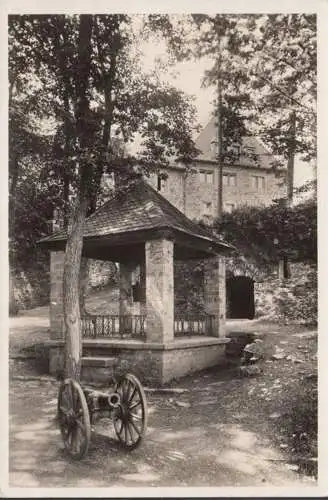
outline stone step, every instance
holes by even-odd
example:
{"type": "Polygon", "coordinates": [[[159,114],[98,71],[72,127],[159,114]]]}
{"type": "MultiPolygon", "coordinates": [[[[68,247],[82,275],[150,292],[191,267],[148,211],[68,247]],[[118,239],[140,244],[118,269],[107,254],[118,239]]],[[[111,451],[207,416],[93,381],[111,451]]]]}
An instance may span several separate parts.
{"type": "Polygon", "coordinates": [[[82,367],[86,366],[91,367],[101,367],[105,368],[114,366],[116,362],[116,358],[115,357],[111,357],[105,356],[107,357],[97,356],[85,356],[83,357],[82,358],[82,367]]]}
{"type": "Polygon", "coordinates": [[[90,382],[101,382],[107,384],[112,380],[117,359],[115,357],[101,356],[83,356],[82,359],[82,368],[81,377],[83,381],[90,382]]]}

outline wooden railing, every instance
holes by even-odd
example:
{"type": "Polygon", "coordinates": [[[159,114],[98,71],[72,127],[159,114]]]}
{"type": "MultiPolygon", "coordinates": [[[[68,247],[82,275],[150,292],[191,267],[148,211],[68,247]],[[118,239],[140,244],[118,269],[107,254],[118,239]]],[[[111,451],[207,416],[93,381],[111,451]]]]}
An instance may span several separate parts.
{"type": "Polygon", "coordinates": [[[206,336],[213,336],[215,329],[215,316],[209,315],[203,316],[194,316],[188,317],[175,318],[174,325],[174,337],[203,335],[206,336]]]}
{"type": "MultiPolygon", "coordinates": [[[[82,336],[85,338],[133,338],[146,339],[146,315],[90,315],[82,317],[82,336]]],[[[174,337],[189,336],[213,336],[215,329],[215,316],[209,315],[193,316],[176,317],[174,321],[174,337]]]]}
{"type": "Polygon", "coordinates": [[[145,338],[145,327],[146,315],[91,315],[82,317],[82,336],[86,338],[123,338],[121,337],[141,338],[145,338]]]}

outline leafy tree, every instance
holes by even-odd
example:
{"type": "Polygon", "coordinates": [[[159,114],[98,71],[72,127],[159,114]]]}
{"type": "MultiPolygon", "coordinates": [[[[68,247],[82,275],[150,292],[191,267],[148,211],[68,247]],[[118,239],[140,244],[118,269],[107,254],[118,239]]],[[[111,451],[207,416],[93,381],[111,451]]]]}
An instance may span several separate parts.
{"type": "Polygon", "coordinates": [[[254,262],[261,266],[270,268],[272,263],[279,260],[282,255],[288,256],[291,260],[317,262],[317,204],[315,199],[310,199],[292,208],[278,203],[268,207],[253,207],[247,206],[238,208],[231,213],[224,213],[221,219],[214,224],[214,229],[221,234],[236,247],[238,251],[254,262]]]}
{"type": "Polygon", "coordinates": [[[295,155],[299,155],[304,161],[316,161],[316,94],[317,90],[316,79],[316,15],[299,14],[275,15],[261,16],[247,24],[251,31],[250,48],[247,55],[248,71],[255,106],[258,112],[257,130],[267,145],[287,163],[287,196],[290,203],[293,199],[295,155]]]}
{"type": "Polygon", "coordinates": [[[47,96],[47,106],[54,120],[54,133],[52,153],[54,160],[53,174],[59,177],[66,206],[75,201],[75,210],[66,216],[70,218],[64,265],[64,312],[65,334],[67,340],[66,359],[66,371],[69,376],[79,377],[81,366],[81,350],[79,288],[79,275],[82,247],[83,224],[86,215],[96,208],[103,172],[131,179],[164,167],[173,159],[177,158],[188,164],[196,152],[191,136],[194,111],[189,102],[181,92],[160,83],[158,75],[145,75],[133,54],[133,19],[124,15],[94,16],[88,15],[64,16],[16,16],[11,19],[13,38],[17,37],[20,53],[32,54],[28,69],[39,83],[43,96],[47,96]],[[121,137],[125,143],[130,143],[138,132],[142,138],[142,151],[138,154],[127,153],[123,155],[112,146],[114,136],[121,137]]]}
{"type": "Polygon", "coordinates": [[[218,99],[215,106],[218,125],[218,163],[222,168],[223,161],[230,161],[224,155],[226,148],[225,143],[241,141],[241,137],[249,133],[258,136],[287,167],[287,183],[288,199],[292,202],[293,190],[294,164],[295,155],[299,154],[305,161],[316,160],[316,15],[298,14],[258,15],[218,15],[192,14],[187,16],[153,15],[150,20],[149,29],[164,36],[173,56],[179,60],[206,58],[213,62],[212,67],[204,74],[204,84],[217,87],[218,99]]]}
{"type": "MultiPolygon", "coordinates": [[[[216,144],[219,173],[218,214],[222,213],[223,163],[234,163],[238,158],[233,145],[237,144],[241,145],[242,138],[248,134],[245,124],[245,116],[250,117],[250,97],[245,87],[246,77],[240,64],[240,59],[237,57],[245,39],[239,36],[244,22],[244,16],[216,14],[218,15],[193,14],[186,16],[156,15],[150,16],[146,23],[149,32],[164,36],[173,61],[194,60],[205,58],[211,61],[212,66],[204,75],[202,84],[206,87],[213,86],[217,87],[217,99],[214,104],[217,128],[217,135],[216,144]]],[[[251,158],[256,161],[256,156],[251,158]]]]}

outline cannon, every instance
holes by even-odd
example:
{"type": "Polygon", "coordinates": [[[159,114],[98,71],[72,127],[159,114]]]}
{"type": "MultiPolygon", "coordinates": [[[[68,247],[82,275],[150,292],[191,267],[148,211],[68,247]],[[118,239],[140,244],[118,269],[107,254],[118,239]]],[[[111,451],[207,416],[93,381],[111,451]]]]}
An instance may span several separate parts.
{"type": "Polygon", "coordinates": [[[112,391],[101,391],[86,387],[82,387],[76,380],[69,378],[62,381],[59,389],[57,407],[57,419],[66,452],[74,459],[78,460],[83,458],[88,452],[91,436],[91,429],[100,418],[111,418],[115,433],[122,446],[127,450],[133,450],[140,444],[145,434],[147,425],[147,403],[144,390],[139,380],[133,374],[125,374],[116,384],[112,391]]]}

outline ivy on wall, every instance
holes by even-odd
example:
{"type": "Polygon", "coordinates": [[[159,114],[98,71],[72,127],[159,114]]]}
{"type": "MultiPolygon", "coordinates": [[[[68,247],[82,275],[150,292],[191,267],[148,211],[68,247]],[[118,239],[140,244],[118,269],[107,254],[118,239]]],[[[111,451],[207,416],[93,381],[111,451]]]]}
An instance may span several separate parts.
{"type": "Polygon", "coordinates": [[[221,219],[214,222],[213,229],[236,247],[237,251],[253,261],[257,262],[258,266],[267,266],[279,260],[284,254],[292,261],[304,261],[317,262],[317,205],[316,200],[312,199],[291,208],[277,203],[267,207],[259,207],[243,206],[230,213],[224,213],[221,219]]]}

